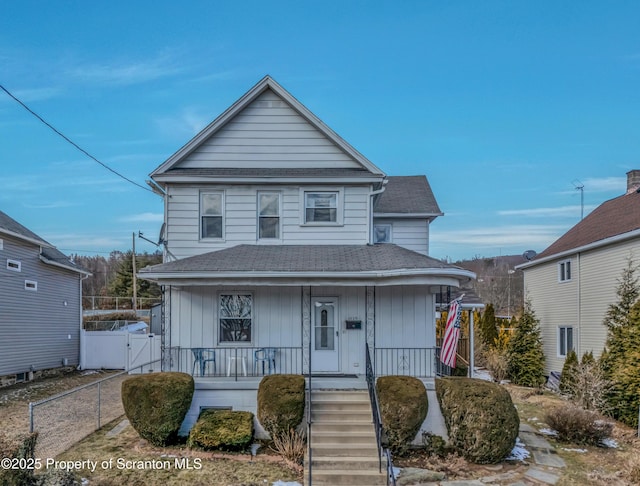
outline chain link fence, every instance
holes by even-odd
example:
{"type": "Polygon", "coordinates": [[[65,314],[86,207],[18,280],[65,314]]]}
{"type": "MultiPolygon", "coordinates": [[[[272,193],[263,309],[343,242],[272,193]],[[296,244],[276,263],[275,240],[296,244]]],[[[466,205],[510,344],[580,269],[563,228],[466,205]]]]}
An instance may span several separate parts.
{"type": "Polygon", "coordinates": [[[157,360],[126,371],[121,372],[100,380],[37,402],[30,402],[29,408],[30,432],[38,432],[38,437],[35,450],[35,457],[46,458],[52,458],[67,450],[78,442],[103,426],[124,414],[121,396],[121,385],[130,375],[149,372],[160,371],[161,365],[161,360],[157,360]]]}

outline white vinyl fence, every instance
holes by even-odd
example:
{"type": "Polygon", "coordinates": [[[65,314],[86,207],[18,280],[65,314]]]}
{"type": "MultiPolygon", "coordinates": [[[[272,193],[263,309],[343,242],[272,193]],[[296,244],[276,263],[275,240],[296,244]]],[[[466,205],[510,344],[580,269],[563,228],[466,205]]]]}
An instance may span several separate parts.
{"type": "Polygon", "coordinates": [[[146,363],[154,362],[161,359],[161,336],[152,334],[139,334],[122,331],[89,331],[81,330],[81,356],[80,365],[81,369],[117,369],[130,370],[135,369],[146,363]]]}

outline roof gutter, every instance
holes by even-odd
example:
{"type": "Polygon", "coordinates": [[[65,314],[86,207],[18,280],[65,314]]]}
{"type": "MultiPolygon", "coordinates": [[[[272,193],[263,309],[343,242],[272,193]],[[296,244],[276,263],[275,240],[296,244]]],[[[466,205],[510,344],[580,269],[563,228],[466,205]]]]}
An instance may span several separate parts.
{"type": "Polygon", "coordinates": [[[54,260],[51,260],[40,254],[39,257],[41,261],[47,264],[76,272],[84,275],[88,277],[92,275],[92,273],[70,265],[66,265],[58,262],[54,260]]]}
{"type": "Polygon", "coordinates": [[[571,255],[591,250],[637,237],[640,237],[640,228],[632,231],[604,239],[581,246],[550,255],[545,257],[521,264],[514,267],[516,269],[525,269],[544,263],[571,255]]]}

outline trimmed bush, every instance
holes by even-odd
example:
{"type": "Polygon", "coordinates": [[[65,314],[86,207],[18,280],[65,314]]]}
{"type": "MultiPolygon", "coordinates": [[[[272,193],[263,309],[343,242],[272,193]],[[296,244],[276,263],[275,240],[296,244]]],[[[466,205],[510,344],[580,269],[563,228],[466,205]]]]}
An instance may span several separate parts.
{"type": "Polygon", "coordinates": [[[291,429],[296,429],[303,419],[305,403],[305,383],[303,375],[291,375],[281,374],[265,376],[261,381],[258,389],[257,404],[257,412],[259,421],[266,431],[273,437],[277,435],[288,434],[291,429]]]}
{"type": "Polygon", "coordinates": [[[567,394],[572,390],[575,381],[575,377],[579,365],[579,361],[575,350],[571,349],[566,355],[565,360],[562,371],[560,380],[559,387],[560,392],[567,394]]]}
{"type": "Polygon", "coordinates": [[[412,441],[415,437],[426,417],[428,409],[428,403],[425,386],[419,379],[408,376],[386,376],[378,378],[376,385],[382,423],[389,447],[394,454],[402,455],[406,453],[412,441]]]}
{"type": "Polygon", "coordinates": [[[142,375],[130,378],[122,383],[122,399],[125,413],[131,424],[140,436],[156,446],[165,446],[176,441],[178,432],[192,401],[194,390],[194,379],[186,373],[172,372],[162,372],[142,375]]]}
{"type": "Polygon", "coordinates": [[[558,439],[562,441],[577,444],[586,444],[597,445],[604,439],[609,437],[613,428],[613,424],[603,419],[601,415],[593,411],[585,410],[575,405],[564,405],[555,409],[551,412],[546,414],[545,422],[552,428],[558,432],[558,439]]]}
{"type": "Polygon", "coordinates": [[[252,442],[254,429],[253,424],[253,413],[244,411],[212,410],[204,410],[191,430],[187,443],[189,447],[195,447],[207,450],[219,449],[233,451],[246,449],[252,442]]]}
{"type": "Polygon", "coordinates": [[[477,379],[453,377],[436,379],[436,391],[450,439],[450,444],[454,450],[471,462],[482,464],[490,464],[499,462],[510,453],[515,445],[519,430],[519,419],[517,411],[508,392],[498,384],[477,379]]]}

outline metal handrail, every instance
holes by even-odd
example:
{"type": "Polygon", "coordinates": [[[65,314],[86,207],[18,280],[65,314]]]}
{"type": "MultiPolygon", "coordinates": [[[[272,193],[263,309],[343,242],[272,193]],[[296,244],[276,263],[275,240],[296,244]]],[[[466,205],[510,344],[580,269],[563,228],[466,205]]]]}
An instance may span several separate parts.
{"type": "Polygon", "coordinates": [[[312,417],[311,413],[312,405],[312,376],[311,339],[309,339],[308,350],[308,370],[307,375],[308,383],[307,406],[307,453],[308,461],[307,459],[308,471],[308,486],[312,486],[312,449],[311,445],[312,433],[311,429],[312,427],[312,417]]]}

